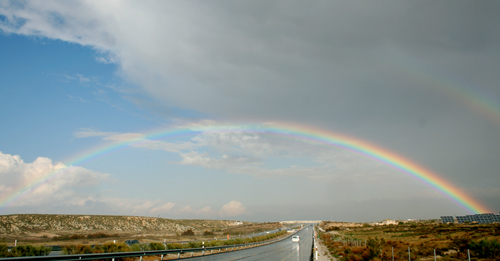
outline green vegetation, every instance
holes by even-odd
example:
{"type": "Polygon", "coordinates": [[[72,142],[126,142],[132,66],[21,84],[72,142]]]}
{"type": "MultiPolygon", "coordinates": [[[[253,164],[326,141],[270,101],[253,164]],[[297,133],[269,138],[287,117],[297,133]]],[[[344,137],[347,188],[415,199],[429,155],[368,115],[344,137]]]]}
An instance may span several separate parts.
{"type": "Polygon", "coordinates": [[[184,236],[193,236],[196,234],[191,230],[193,229],[189,229],[183,232],[182,233],[181,235],[184,236]]]}
{"type": "Polygon", "coordinates": [[[77,245],[73,244],[64,245],[62,249],[62,255],[80,254],[101,253],[124,252],[130,252],[131,250],[129,246],[124,243],[117,243],[107,242],[102,245],[98,245],[92,246],[88,245],[78,244],[77,245]]]}
{"type": "Polygon", "coordinates": [[[0,257],[14,257],[35,256],[44,256],[48,255],[51,251],[51,248],[50,248],[43,246],[21,245],[13,247],[9,253],[8,248],[8,246],[4,244],[0,244],[0,257]]]}
{"type": "Polygon", "coordinates": [[[338,228],[332,232],[318,233],[330,253],[341,261],[392,260],[392,249],[394,253],[394,260],[409,260],[408,249],[410,247],[410,260],[434,260],[434,250],[439,259],[444,261],[467,260],[467,250],[470,250],[471,260],[477,261],[488,260],[500,260],[500,224],[438,224],[434,222],[415,222],[408,224],[381,226],[372,226],[367,230],[366,226],[355,228],[338,228]]]}
{"type": "Polygon", "coordinates": [[[54,241],[65,241],[69,240],[86,239],[96,239],[112,237],[118,237],[118,234],[111,234],[99,233],[95,233],[93,234],[86,234],[88,235],[80,234],[66,235],[56,236],[51,239],[54,241]]]}
{"type": "Polygon", "coordinates": [[[215,234],[211,231],[204,231],[203,235],[206,236],[212,236],[215,234]]]}
{"type": "Polygon", "coordinates": [[[500,258],[500,242],[496,240],[491,240],[485,239],[478,242],[474,242],[474,241],[469,243],[469,249],[475,254],[473,255],[482,258],[492,259],[499,260],[500,258]]]}
{"type": "MultiPolygon", "coordinates": [[[[135,244],[130,247],[124,243],[106,243],[101,246],[97,245],[93,246],[80,244],[68,244],[63,247],[63,254],[67,255],[72,254],[106,253],[115,252],[122,252],[152,250],[164,250],[165,248],[164,244],[159,242],[152,242],[148,244],[135,244]]],[[[223,240],[213,240],[204,242],[204,247],[211,247],[229,245],[251,243],[264,241],[286,234],[286,231],[281,231],[279,232],[265,235],[252,238],[223,240]]],[[[171,243],[167,244],[167,249],[176,249],[199,248],[203,245],[202,241],[193,241],[184,244],[176,243],[171,243]]]]}
{"type": "Polygon", "coordinates": [[[165,245],[161,243],[157,242],[152,242],[150,243],[149,244],[149,250],[165,250],[165,245]]]}

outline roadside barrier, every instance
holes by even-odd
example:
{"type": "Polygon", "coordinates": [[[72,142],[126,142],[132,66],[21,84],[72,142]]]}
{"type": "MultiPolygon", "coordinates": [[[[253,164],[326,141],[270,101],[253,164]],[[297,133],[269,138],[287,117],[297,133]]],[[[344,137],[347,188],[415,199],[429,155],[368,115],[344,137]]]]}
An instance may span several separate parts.
{"type": "Polygon", "coordinates": [[[220,254],[233,251],[242,250],[248,248],[271,244],[288,238],[296,233],[292,233],[292,234],[266,241],[252,243],[233,245],[229,245],[213,247],[207,247],[184,249],[158,250],[125,252],[90,254],[63,255],[57,256],[40,256],[22,257],[0,258],[0,261],[7,260],[5,261],[37,260],[63,260],[67,261],[72,260],[85,260],[108,259],[114,260],[116,258],[139,257],[141,261],[143,256],[161,256],[161,260],[163,260],[164,256],[177,254],[177,258],[180,259],[182,254],[186,254],[190,257],[194,256],[195,253],[199,253],[198,257],[204,255],[208,251],[213,254],[220,254]],[[219,253],[214,253],[215,249],[219,253]]]}

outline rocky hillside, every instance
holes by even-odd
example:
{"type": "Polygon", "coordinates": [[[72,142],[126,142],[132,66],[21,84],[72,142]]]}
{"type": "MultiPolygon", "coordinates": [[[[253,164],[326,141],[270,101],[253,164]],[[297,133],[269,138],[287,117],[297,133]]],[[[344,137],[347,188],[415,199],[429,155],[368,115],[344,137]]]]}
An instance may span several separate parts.
{"type": "Polygon", "coordinates": [[[195,232],[200,232],[209,229],[225,228],[234,224],[234,221],[200,220],[174,220],[161,218],[129,216],[113,216],[91,215],[55,215],[33,214],[20,214],[18,215],[6,215],[0,216],[0,234],[7,234],[28,233],[48,231],[66,231],[75,233],[87,231],[111,231],[115,232],[120,231],[126,232],[149,231],[160,231],[166,233],[181,233],[191,228],[195,232]]]}

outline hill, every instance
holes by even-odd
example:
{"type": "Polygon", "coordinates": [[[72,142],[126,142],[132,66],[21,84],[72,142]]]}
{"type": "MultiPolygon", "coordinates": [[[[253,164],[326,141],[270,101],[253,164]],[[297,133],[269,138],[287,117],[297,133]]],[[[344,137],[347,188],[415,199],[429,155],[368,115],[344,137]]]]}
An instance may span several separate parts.
{"type": "Polygon", "coordinates": [[[127,216],[86,215],[57,215],[35,214],[20,214],[16,215],[6,215],[0,216],[0,234],[6,235],[11,234],[29,233],[52,232],[58,234],[62,232],[79,232],[102,231],[124,232],[155,231],[164,234],[172,234],[181,233],[190,229],[195,232],[201,232],[208,229],[223,229],[234,225],[235,221],[223,220],[176,220],[170,219],[149,217],[127,216]]]}

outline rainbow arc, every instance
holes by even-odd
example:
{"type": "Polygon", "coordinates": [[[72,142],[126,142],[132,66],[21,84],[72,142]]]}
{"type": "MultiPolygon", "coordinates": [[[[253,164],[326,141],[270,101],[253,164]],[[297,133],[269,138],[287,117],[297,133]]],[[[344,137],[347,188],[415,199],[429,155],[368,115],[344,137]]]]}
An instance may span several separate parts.
{"type": "MultiPolygon", "coordinates": [[[[344,148],[358,153],[367,157],[385,164],[408,176],[413,177],[451,200],[464,209],[471,213],[486,213],[491,212],[488,208],[451,183],[430,170],[402,156],[367,141],[322,129],[290,123],[274,123],[263,124],[218,124],[208,123],[184,127],[177,127],[149,132],[143,135],[136,135],[131,139],[98,147],[80,154],[65,162],[66,166],[77,166],[119,150],[125,149],[138,144],[158,139],[167,140],[202,133],[214,133],[233,132],[237,131],[281,136],[306,142],[344,148]]],[[[62,175],[72,168],[67,167],[50,173],[39,179],[23,185],[8,196],[0,200],[0,210],[12,204],[40,186],[62,175]]]]}

